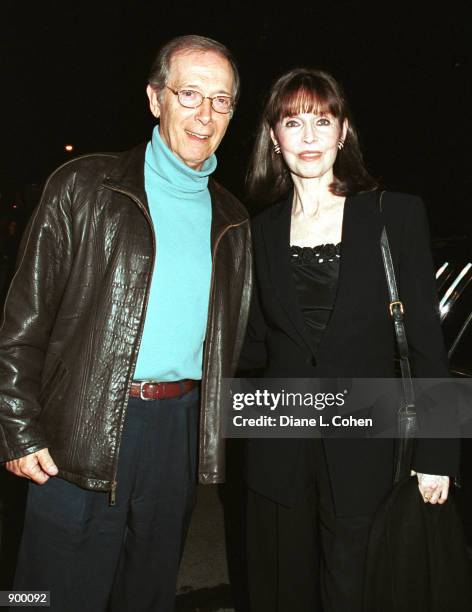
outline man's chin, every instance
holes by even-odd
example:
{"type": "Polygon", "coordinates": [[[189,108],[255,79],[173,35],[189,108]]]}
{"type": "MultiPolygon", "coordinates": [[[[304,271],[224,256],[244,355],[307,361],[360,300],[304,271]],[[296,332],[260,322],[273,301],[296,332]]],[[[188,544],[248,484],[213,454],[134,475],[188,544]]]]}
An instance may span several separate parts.
{"type": "Polygon", "coordinates": [[[207,158],[201,161],[197,161],[183,160],[186,165],[192,169],[196,171],[200,171],[202,168],[207,158]]]}
{"type": "Polygon", "coordinates": [[[207,151],[205,155],[201,155],[203,154],[193,156],[189,156],[182,160],[185,164],[196,171],[200,171],[205,163],[212,155],[213,151],[207,151]]]}

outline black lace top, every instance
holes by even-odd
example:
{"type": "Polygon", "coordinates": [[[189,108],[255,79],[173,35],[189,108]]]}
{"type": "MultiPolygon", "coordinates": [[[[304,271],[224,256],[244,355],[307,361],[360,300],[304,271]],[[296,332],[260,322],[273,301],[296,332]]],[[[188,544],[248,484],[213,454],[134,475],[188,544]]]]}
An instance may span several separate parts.
{"type": "Polygon", "coordinates": [[[335,244],[327,244],[311,247],[290,246],[291,267],[298,295],[299,304],[302,310],[307,330],[311,337],[313,344],[317,349],[328,323],[333,309],[336,293],[338,277],[341,243],[335,244]]]}

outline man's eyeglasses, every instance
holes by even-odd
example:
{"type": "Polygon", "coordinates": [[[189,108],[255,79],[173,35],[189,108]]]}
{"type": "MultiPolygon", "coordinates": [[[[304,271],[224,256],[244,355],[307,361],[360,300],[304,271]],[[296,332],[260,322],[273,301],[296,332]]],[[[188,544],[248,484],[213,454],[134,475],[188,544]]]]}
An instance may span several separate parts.
{"type": "Polygon", "coordinates": [[[233,101],[232,97],[224,95],[220,95],[213,97],[207,96],[203,96],[200,92],[190,89],[175,90],[167,86],[166,86],[173,94],[177,96],[179,103],[186,108],[197,108],[202,104],[204,99],[208,98],[211,102],[212,109],[219,113],[226,114],[232,111],[233,107],[233,101]]]}

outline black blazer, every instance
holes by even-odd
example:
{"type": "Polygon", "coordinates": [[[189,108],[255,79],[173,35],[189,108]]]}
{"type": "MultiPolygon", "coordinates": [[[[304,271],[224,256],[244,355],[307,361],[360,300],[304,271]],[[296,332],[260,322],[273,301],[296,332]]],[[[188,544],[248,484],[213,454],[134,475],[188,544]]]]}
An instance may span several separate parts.
{"type": "MultiPolygon", "coordinates": [[[[384,193],[382,214],[380,213],[378,192],[368,192],[346,198],[343,220],[338,287],[333,313],[316,355],[306,332],[290,267],[289,247],[291,210],[291,196],[266,210],[255,218],[252,225],[256,282],[246,340],[241,357],[241,370],[263,368],[264,376],[272,378],[349,377],[369,378],[394,376],[395,339],[388,309],[389,300],[380,247],[381,229],[386,222],[401,299],[405,306],[405,321],[414,376],[439,379],[449,375],[446,354],[440,327],[437,294],[427,221],[423,203],[418,197],[397,193],[384,193]]],[[[372,513],[392,487],[394,456],[394,442],[387,439],[329,439],[324,442],[336,510],[339,516],[372,513]]],[[[308,442],[300,439],[254,439],[248,441],[247,462],[247,481],[250,487],[273,500],[289,506],[298,503],[309,483],[310,475],[305,471],[304,451],[308,442]]],[[[459,450],[456,440],[419,440],[415,451],[414,468],[423,473],[451,474],[457,471],[459,450]]]]}

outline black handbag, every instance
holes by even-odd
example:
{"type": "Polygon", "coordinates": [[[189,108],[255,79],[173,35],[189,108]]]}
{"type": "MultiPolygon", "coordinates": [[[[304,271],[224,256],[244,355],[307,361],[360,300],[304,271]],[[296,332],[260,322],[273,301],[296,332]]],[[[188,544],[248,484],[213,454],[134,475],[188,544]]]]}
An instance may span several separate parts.
{"type": "MultiPolygon", "coordinates": [[[[370,531],[366,559],[364,597],[364,612],[375,612],[469,612],[472,608],[472,589],[469,564],[465,547],[462,525],[453,498],[443,505],[425,504],[418,492],[417,477],[409,477],[417,423],[414,394],[409,361],[408,347],[403,319],[404,307],[399,298],[385,225],[381,237],[381,248],[390,299],[390,312],[393,319],[400,363],[403,398],[398,414],[399,435],[395,476],[395,484],[391,492],[376,511],[370,531]]],[[[380,195],[380,210],[382,199],[383,191],[380,195]]]]}
{"type": "MultiPolygon", "coordinates": [[[[389,308],[393,321],[400,365],[402,388],[402,402],[398,412],[397,424],[398,430],[398,440],[394,481],[396,483],[410,475],[414,443],[414,439],[418,429],[414,390],[411,375],[408,346],[404,322],[404,306],[399,297],[392,258],[385,224],[382,230],[380,243],[390,301],[389,308]]],[[[385,192],[381,191],[379,199],[379,207],[382,215],[382,198],[385,192]]]]}

